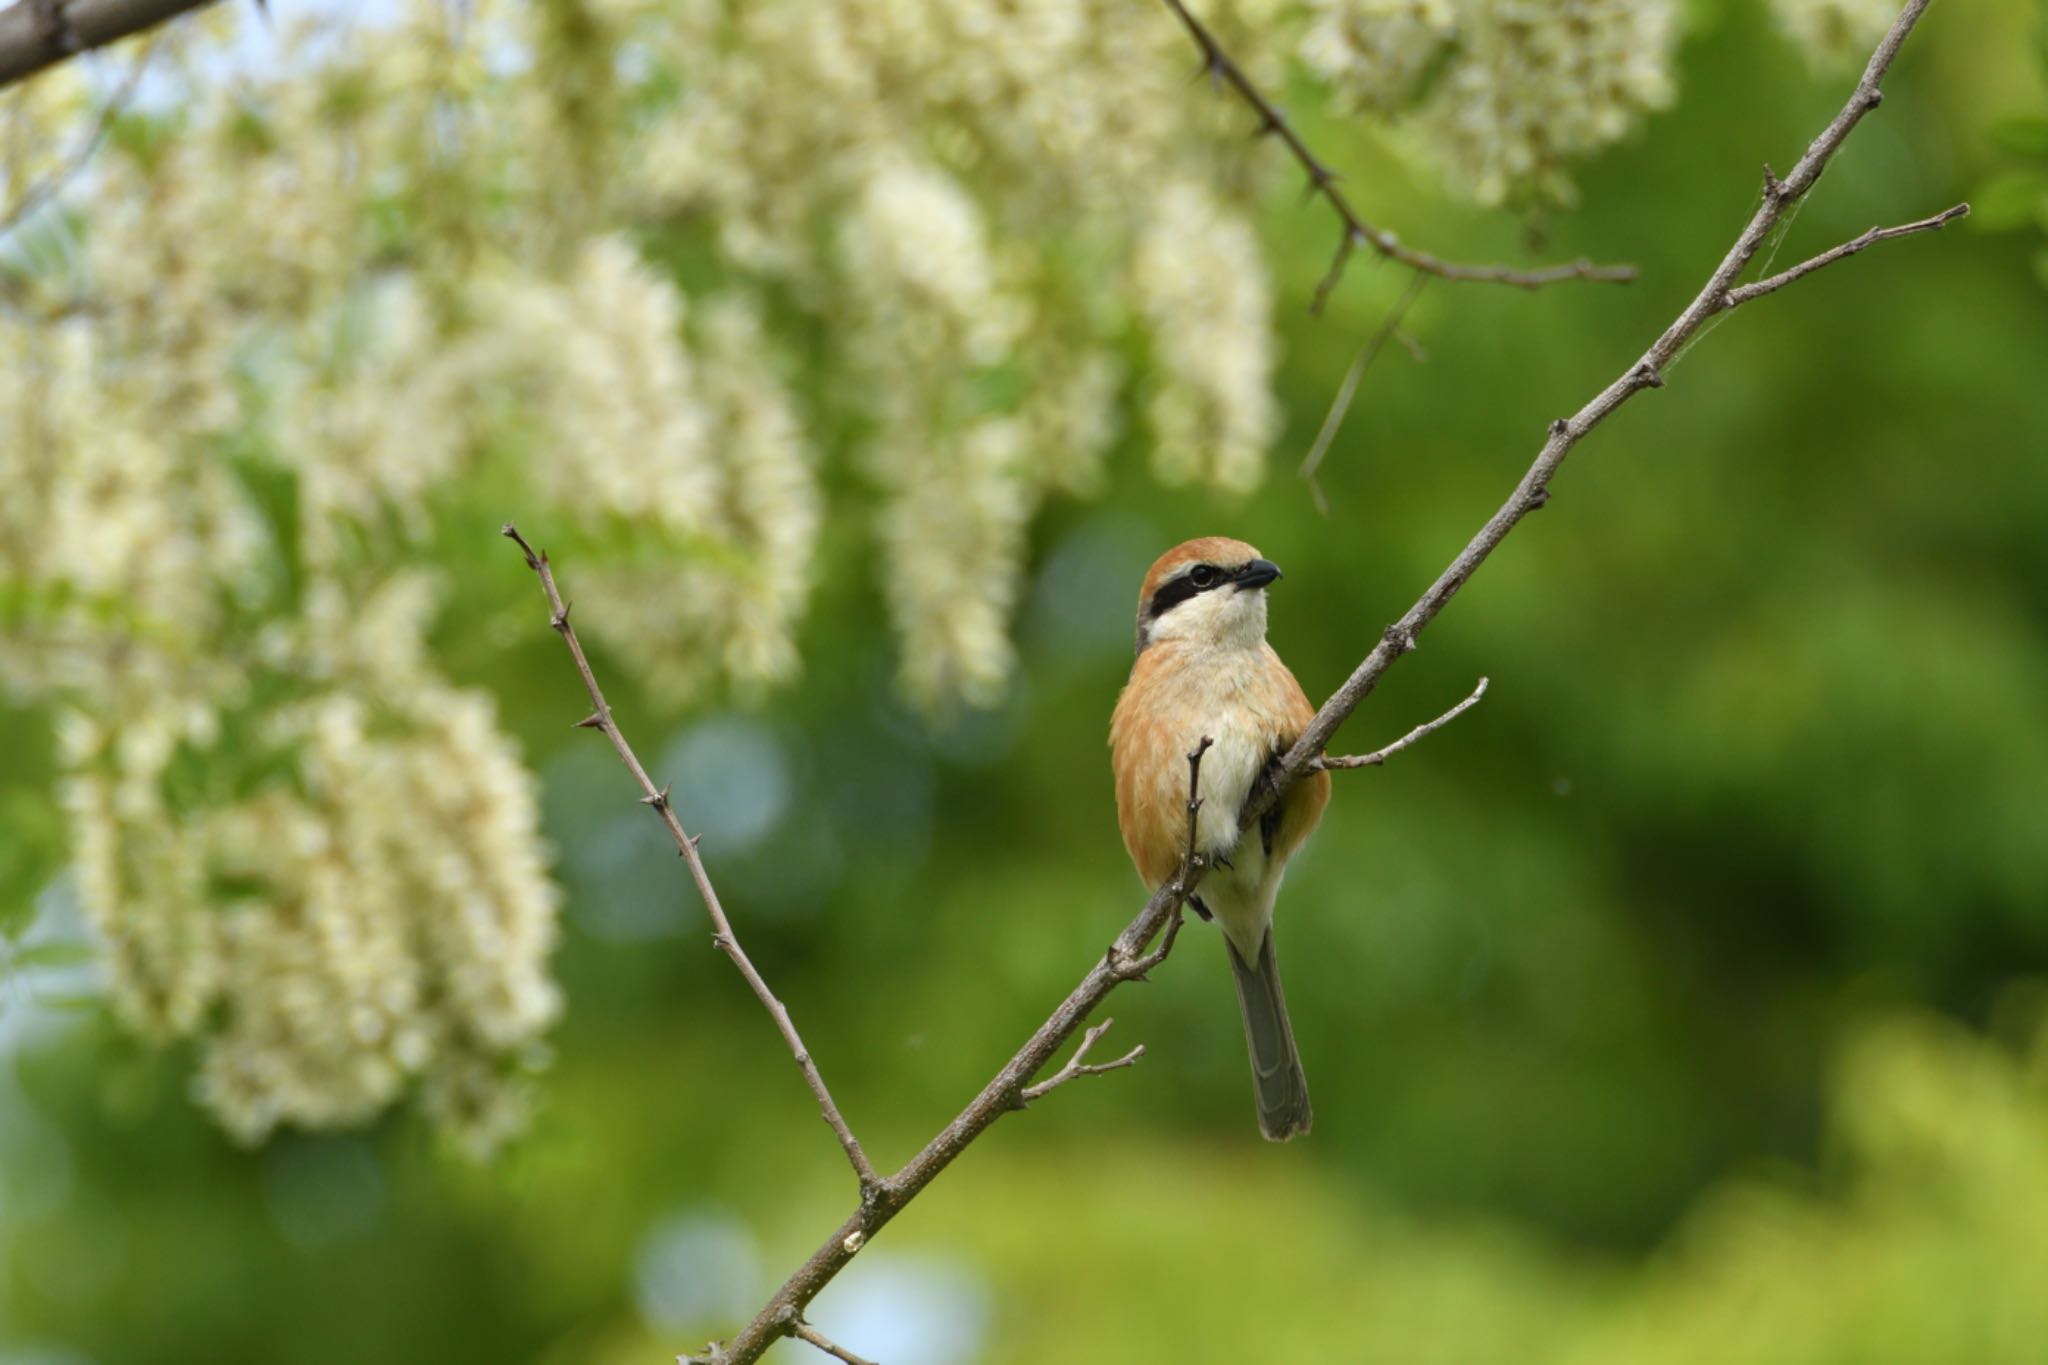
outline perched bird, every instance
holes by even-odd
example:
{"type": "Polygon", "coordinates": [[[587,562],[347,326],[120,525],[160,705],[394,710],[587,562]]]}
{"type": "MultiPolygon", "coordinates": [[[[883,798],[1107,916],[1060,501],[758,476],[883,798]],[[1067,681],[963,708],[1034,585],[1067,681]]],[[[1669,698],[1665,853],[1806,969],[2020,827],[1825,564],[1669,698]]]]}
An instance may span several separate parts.
{"type": "Polygon", "coordinates": [[[1315,714],[1300,685],[1266,640],[1267,588],[1282,572],[1245,542],[1210,536],[1180,544],[1155,561],[1140,588],[1134,669],[1116,704],[1109,739],[1122,838],[1143,881],[1154,890],[1175,875],[1188,844],[1188,755],[1206,735],[1215,741],[1200,763],[1196,847],[1210,867],[1190,903],[1199,915],[1220,925],[1233,972],[1249,1049],[1261,1132],[1276,1142],[1309,1131],[1312,1111],[1275,960],[1271,919],[1286,863],[1317,825],[1329,798],[1330,777],[1320,770],[1300,778],[1277,805],[1240,837],[1239,812],[1315,714]]]}

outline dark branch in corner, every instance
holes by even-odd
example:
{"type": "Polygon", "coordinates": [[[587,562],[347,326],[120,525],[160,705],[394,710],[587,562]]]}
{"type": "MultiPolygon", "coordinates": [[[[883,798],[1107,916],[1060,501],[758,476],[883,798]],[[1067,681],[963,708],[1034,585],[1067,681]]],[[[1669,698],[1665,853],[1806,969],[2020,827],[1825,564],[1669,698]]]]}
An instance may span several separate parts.
{"type": "Polygon", "coordinates": [[[87,50],[105,46],[183,13],[206,6],[213,0],[20,0],[0,12],[0,87],[5,87],[87,50]]]}
{"type": "Polygon", "coordinates": [[[1629,282],[1637,276],[1633,266],[1598,266],[1585,259],[1538,269],[1456,263],[1404,245],[1394,233],[1371,225],[1356,212],[1338,185],[1336,174],[1316,156],[1276,106],[1266,98],[1181,0],[1165,0],[1186,28],[1201,53],[1205,72],[1234,88],[1259,118],[1259,132],[1279,137],[1307,173],[1309,192],[1323,196],[1342,222],[1343,232],[1331,265],[1315,291],[1311,309],[1319,314],[1356,249],[1362,246],[1423,273],[1450,280],[1499,283],[1529,289],[1571,280],[1629,282]]]}
{"type": "Polygon", "coordinates": [[[101,106],[90,129],[67,160],[42,180],[28,187],[0,217],[0,237],[4,235],[45,203],[50,201],[89,163],[112,124],[131,99],[156,50],[157,40],[153,37],[136,56],[126,77],[101,106]]]}

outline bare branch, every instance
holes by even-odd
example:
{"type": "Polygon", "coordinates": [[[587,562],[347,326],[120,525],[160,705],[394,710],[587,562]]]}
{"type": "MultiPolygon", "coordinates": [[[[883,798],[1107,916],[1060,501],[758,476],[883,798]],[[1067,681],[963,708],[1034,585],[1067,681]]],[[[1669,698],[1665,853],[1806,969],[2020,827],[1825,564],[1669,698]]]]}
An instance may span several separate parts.
{"type": "Polygon", "coordinates": [[[1790,207],[1806,194],[1863,116],[1882,102],[1881,82],[1930,0],[1910,0],[1879,44],[1845,105],[1782,179],[1769,175],[1759,207],[1697,295],[1636,362],[1570,417],[1553,420],[1538,455],[1508,498],[1402,617],[1385,631],[1382,639],[1316,715],[1281,762],[1272,783],[1246,802],[1241,817],[1246,827],[1273,806],[1299,776],[1313,766],[1335,732],[1400,655],[1414,648],[1418,637],[1523,518],[1549,501],[1549,483],[1576,444],[1640,391],[1664,386],[1663,370],[1710,319],[1748,301],[1730,296],[1733,286],[1790,207]]]}
{"type": "Polygon", "coordinates": [[[1350,769],[1382,766],[1389,757],[1406,749],[1455,720],[1478,703],[1487,691],[1489,680],[1482,676],[1472,693],[1445,713],[1416,727],[1394,742],[1369,754],[1354,756],[1323,756],[1313,761],[1310,768],[1326,770],[1350,769]]]}
{"type": "Polygon", "coordinates": [[[1063,1067],[1047,1080],[1025,1087],[1019,1094],[1025,1103],[1038,1099],[1079,1076],[1096,1075],[1132,1066],[1145,1055],[1145,1048],[1141,1043],[1122,1056],[1107,1063],[1085,1064],[1085,1057],[1093,1046],[1113,1025],[1114,1019],[1105,1019],[1102,1024],[1088,1028],[1074,1053],[1063,1067]]]}
{"type": "Polygon", "coordinates": [[[1317,477],[1318,470],[1347,413],[1362,376],[1389,339],[1400,337],[1412,356],[1419,358],[1413,342],[1400,332],[1401,323],[1431,277],[1428,273],[1418,270],[1413,273],[1409,283],[1381,324],[1362,346],[1352,361],[1310,450],[1299,469],[1299,475],[1307,484],[1320,513],[1327,516],[1330,509],[1317,477]]]}
{"type": "Polygon", "coordinates": [[[0,87],[4,87],[83,51],[104,46],[190,10],[204,7],[212,0],[20,0],[0,11],[0,87]]]}
{"type": "Polygon", "coordinates": [[[1777,290],[1832,263],[1856,254],[1881,241],[1941,229],[1954,220],[1969,216],[1970,205],[1961,203],[1931,217],[1894,227],[1872,227],[1857,237],[1774,275],[1729,290],[1724,298],[1723,308],[1732,308],[1777,290]]]}
{"type": "Polygon", "coordinates": [[[1361,246],[1419,271],[1445,279],[1506,284],[1528,289],[1569,280],[1631,282],[1637,275],[1633,266],[1596,266],[1586,259],[1537,269],[1455,263],[1402,244],[1393,233],[1376,227],[1361,218],[1337,185],[1337,176],[1318,158],[1275,105],[1271,103],[1180,0],[1165,0],[1186,28],[1201,53],[1205,71],[1216,81],[1230,85],[1258,115],[1260,133],[1278,136],[1306,172],[1309,192],[1323,196],[1340,219],[1344,230],[1330,266],[1316,290],[1310,310],[1319,313],[1341,277],[1352,253],[1361,246]]]}
{"type": "Polygon", "coordinates": [[[858,1179],[864,1205],[880,1195],[884,1184],[842,1115],[783,1003],[775,996],[738,942],[698,852],[698,838],[687,835],[668,798],[668,786],[657,789],[618,727],[569,619],[571,606],[559,594],[547,555],[535,551],[509,521],[501,533],[517,544],[542,583],[550,608],[550,625],[563,637],[581,676],[593,707],[592,715],[577,723],[579,727],[601,729],[645,794],[639,799],[654,809],[670,833],[680,856],[685,860],[715,929],[713,943],[727,954],[774,1021],[818,1103],[823,1116],[836,1135],[858,1179]]]}

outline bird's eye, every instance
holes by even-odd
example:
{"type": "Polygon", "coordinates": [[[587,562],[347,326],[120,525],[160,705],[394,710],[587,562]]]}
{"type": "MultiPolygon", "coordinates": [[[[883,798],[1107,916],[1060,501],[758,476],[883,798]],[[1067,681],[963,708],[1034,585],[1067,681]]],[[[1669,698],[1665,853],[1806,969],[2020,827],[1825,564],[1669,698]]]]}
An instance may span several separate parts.
{"type": "Polygon", "coordinates": [[[1206,590],[1215,586],[1221,577],[1219,570],[1209,564],[1199,564],[1189,573],[1189,581],[1198,590],[1206,590]]]}

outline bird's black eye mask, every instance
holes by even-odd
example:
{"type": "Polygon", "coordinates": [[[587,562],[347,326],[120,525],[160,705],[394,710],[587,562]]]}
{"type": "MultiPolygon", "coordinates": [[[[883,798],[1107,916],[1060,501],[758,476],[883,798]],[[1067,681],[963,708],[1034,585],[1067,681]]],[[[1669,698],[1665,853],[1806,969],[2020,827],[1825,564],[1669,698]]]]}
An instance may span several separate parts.
{"type": "Polygon", "coordinates": [[[1232,576],[1217,566],[1209,563],[1199,563],[1187,572],[1168,581],[1156,591],[1148,606],[1147,617],[1155,619],[1182,602],[1231,582],[1232,576]]]}
{"type": "Polygon", "coordinates": [[[1261,588],[1281,577],[1280,569],[1268,560],[1256,558],[1234,569],[1227,569],[1211,563],[1198,563],[1185,573],[1165,583],[1156,591],[1147,608],[1147,619],[1155,619],[1179,604],[1198,595],[1227,586],[1251,589],[1261,588]]]}

